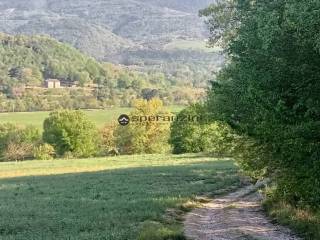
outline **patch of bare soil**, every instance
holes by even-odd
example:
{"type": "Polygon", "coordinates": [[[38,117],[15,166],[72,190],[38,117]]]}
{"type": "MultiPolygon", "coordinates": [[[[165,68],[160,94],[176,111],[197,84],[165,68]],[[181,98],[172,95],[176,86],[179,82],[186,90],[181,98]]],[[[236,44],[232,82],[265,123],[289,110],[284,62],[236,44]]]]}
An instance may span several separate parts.
{"type": "Polygon", "coordinates": [[[227,195],[216,199],[209,203],[205,204],[200,208],[195,209],[186,216],[184,224],[185,234],[188,239],[197,240],[298,240],[300,239],[291,232],[287,228],[274,224],[265,216],[261,206],[262,196],[256,191],[260,187],[259,184],[255,186],[249,186],[227,195]]]}

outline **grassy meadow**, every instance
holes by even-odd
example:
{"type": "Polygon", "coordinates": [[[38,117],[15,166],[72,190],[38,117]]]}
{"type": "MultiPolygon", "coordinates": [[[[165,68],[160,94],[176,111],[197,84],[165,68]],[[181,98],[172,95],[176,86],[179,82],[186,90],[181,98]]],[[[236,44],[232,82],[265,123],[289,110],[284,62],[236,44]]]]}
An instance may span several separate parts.
{"type": "Polygon", "coordinates": [[[197,196],[209,193],[213,194],[227,191],[240,185],[240,179],[233,161],[226,159],[220,160],[201,155],[143,155],[141,156],[126,156],[105,158],[23,162],[15,163],[0,163],[0,239],[48,239],[91,239],[126,240],[141,239],[139,240],[166,239],[170,238],[153,238],[152,234],[159,236],[170,236],[174,239],[183,239],[179,222],[182,210],[186,210],[197,196]],[[173,210],[177,214],[167,214],[173,210]],[[154,230],[150,231],[153,225],[154,230]]]}
{"type": "Polygon", "coordinates": [[[165,49],[168,50],[190,50],[206,52],[210,53],[213,52],[220,52],[222,49],[218,47],[213,48],[209,48],[206,41],[196,40],[175,40],[165,45],[165,49]]]}
{"type": "MultiPolygon", "coordinates": [[[[32,125],[38,127],[36,128],[42,129],[43,121],[48,117],[50,112],[15,112],[11,113],[0,113],[0,123],[11,123],[21,125],[32,125]]],[[[83,110],[95,124],[99,127],[103,127],[107,123],[112,121],[116,121],[121,114],[126,114],[131,112],[132,108],[126,108],[117,107],[103,110],[83,110]]],[[[171,106],[167,108],[174,113],[178,112],[184,108],[181,106],[171,106]]]]}

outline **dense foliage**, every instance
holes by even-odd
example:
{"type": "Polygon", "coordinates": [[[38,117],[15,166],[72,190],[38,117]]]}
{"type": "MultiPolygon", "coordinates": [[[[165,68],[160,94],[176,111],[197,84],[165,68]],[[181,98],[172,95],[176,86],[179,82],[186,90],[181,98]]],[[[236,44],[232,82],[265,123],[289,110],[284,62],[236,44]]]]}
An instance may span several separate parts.
{"type": "Polygon", "coordinates": [[[33,147],[41,142],[41,136],[37,128],[31,126],[25,127],[18,126],[11,124],[0,124],[0,160],[11,161],[15,161],[27,159],[33,157],[33,147]]]}
{"type": "Polygon", "coordinates": [[[55,154],[55,150],[53,146],[49,144],[45,143],[38,146],[34,147],[33,154],[35,159],[42,160],[52,160],[54,158],[55,154]]]}
{"type": "Polygon", "coordinates": [[[80,157],[88,157],[94,155],[97,151],[98,141],[96,127],[88,118],[83,112],[79,111],[68,111],[64,110],[62,111],[56,111],[51,113],[49,117],[45,120],[44,125],[43,140],[53,146],[54,146],[56,153],[61,156],[71,153],[73,156],[80,157]]]}
{"type": "MultiPolygon", "coordinates": [[[[168,140],[170,132],[170,123],[166,122],[148,121],[142,122],[133,122],[126,126],[120,126],[117,128],[115,133],[116,137],[116,145],[119,149],[121,153],[129,154],[158,153],[165,153],[169,151],[170,147],[168,143],[168,140]]],[[[148,100],[136,100],[134,106],[135,110],[130,113],[130,117],[147,117],[166,116],[171,115],[163,106],[162,100],[157,99],[148,100]]]]}
{"type": "Polygon", "coordinates": [[[286,200],[293,204],[316,207],[320,207],[320,121],[320,80],[320,43],[319,32],[320,18],[319,14],[320,2],[304,0],[300,1],[266,1],[236,0],[234,1],[219,1],[202,12],[208,19],[212,33],[220,33],[211,39],[212,43],[224,42],[229,56],[229,63],[220,74],[216,82],[213,82],[208,102],[210,112],[214,114],[216,118],[227,122],[240,134],[249,138],[251,142],[247,144],[248,155],[240,161],[249,171],[263,173],[273,177],[277,184],[276,194],[281,198],[286,200]]]}
{"type": "MultiPolygon", "coordinates": [[[[202,126],[200,122],[196,121],[178,121],[177,119],[172,123],[171,127],[169,143],[173,146],[173,153],[177,154],[186,153],[197,153],[202,152],[204,147],[198,142],[202,137],[202,126]]],[[[177,116],[177,118],[186,119],[190,116],[195,116],[197,117],[203,115],[202,107],[199,103],[198,105],[193,105],[181,111],[177,116]]]]}
{"type": "Polygon", "coordinates": [[[206,106],[202,104],[194,104],[180,112],[171,126],[171,129],[169,142],[173,148],[173,153],[177,154],[188,153],[197,153],[204,152],[221,156],[221,155],[226,156],[231,154],[239,146],[240,138],[225,122],[213,121],[207,111],[206,106]]]}
{"type": "Polygon", "coordinates": [[[204,25],[197,15],[197,10],[206,6],[209,0],[125,0],[107,0],[109,1],[99,0],[94,1],[88,0],[79,0],[60,1],[48,0],[44,1],[34,0],[30,0],[26,3],[24,0],[14,0],[10,1],[4,1],[0,6],[0,13],[6,21],[2,22],[0,28],[2,31],[14,34],[20,33],[29,34],[45,34],[73,45],[82,51],[96,58],[103,59],[109,59],[113,61],[120,61],[137,49],[161,49],[166,42],[175,39],[203,39],[204,35],[204,25]]]}
{"type": "Polygon", "coordinates": [[[159,97],[166,103],[187,104],[197,101],[204,95],[204,89],[209,78],[208,72],[201,74],[203,68],[192,65],[184,66],[178,65],[165,70],[157,68],[146,68],[142,71],[138,68],[129,68],[106,63],[100,63],[76,50],[70,46],[44,36],[35,36],[29,37],[20,35],[14,36],[0,34],[0,112],[52,110],[59,108],[71,108],[75,109],[90,108],[103,108],[107,106],[129,106],[133,99],[140,98],[150,99],[150,91],[153,97],[159,97]],[[60,80],[62,88],[56,89],[45,89],[45,83],[46,79],[56,79],[60,80]]]}
{"type": "MultiPolygon", "coordinates": [[[[106,125],[100,129],[93,123],[85,113],[79,110],[57,110],[50,113],[49,117],[44,120],[42,137],[38,128],[31,126],[20,126],[13,124],[0,124],[0,161],[25,160],[37,159],[42,160],[50,160],[56,158],[61,158],[72,159],[76,157],[109,156],[123,154],[142,154],[165,153],[170,151],[170,146],[168,140],[170,132],[170,122],[161,122],[145,120],[143,122],[137,121],[132,121],[128,126],[121,126],[119,123],[106,121],[106,125]]],[[[164,106],[160,99],[155,98],[150,100],[139,99],[134,102],[134,109],[130,114],[131,118],[166,116],[173,116],[164,106]]]]}

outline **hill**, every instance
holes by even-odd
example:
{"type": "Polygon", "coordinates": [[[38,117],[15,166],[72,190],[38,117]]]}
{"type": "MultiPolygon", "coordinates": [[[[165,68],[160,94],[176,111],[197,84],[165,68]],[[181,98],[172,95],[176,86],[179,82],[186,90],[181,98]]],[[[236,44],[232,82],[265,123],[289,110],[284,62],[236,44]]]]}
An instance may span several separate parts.
{"type": "Polygon", "coordinates": [[[140,2],[144,2],[149,4],[153,4],[160,7],[165,7],[176,10],[185,12],[196,13],[201,9],[209,5],[214,1],[212,0],[139,0],[140,2]]]}
{"type": "Polygon", "coordinates": [[[15,111],[29,111],[50,110],[58,108],[101,108],[113,106],[130,106],[133,99],[159,97],[167,104],[187,104],[198,100],[203,97],[205,80],[207,76],[203,74],[198,75],[198,82],[190,74],[202,70],[197,68],[193,69],[187,65],[182,69],[177,65],[171,69],[167,67],[167,72],[154,69],[147,69],[129,68],[95,60],[71,46],[45,36],[33,36],[0,34],[0,112],[15,111]],[[59,80],[62,88],[54,89],[46,88],[44,82],[49,79],[59,80]]]}
{"type": "Polygon", "coordinates": [[[88,57],[72,47],[47,37],[42,37],[36,36],[32,37],[22,36],[12,36],[4,34],[0,34],[0,55],[1,59],[0,66],[0,71],[1,75],[0,80],[2,87],[10,87],[22,85],[39,86],[43,85],[45,78],[54,78],[62,80],[66,85],[70,85],[74,82],[78,81],[82,85],[100,80],[103,71],[101,65],[92,58],[88,57]]]}
{"type": "MultiPolygon", "coordinates": [[[[208,37],[203,21],[198,17],[197,10],[206,6],[212,0],[106,0],[0,0],[0,32],[4,32],[4,36],[12,41],[12,46],[7,46],[5,40],[0,47],[3,61],[0,65],[0,90],[8,102],[22,95],[20,88],[15,95],[16,88],[22,85],[43,86],[43,82],[48,78],[59,79],[65,85],[73,85],[78,82],[83,86],[89,84],[97,84],[99,88],[91,89],[87,92],[74,94],[69,91],[53,95],[60,95],[60,99],[51,99],[49,103],[42,106],[45,101],[38,99],[34,99],[49,93],[38,92],[28,93],[29,104],[18,104],[18,109],[22,111],[41,110],[48,110],[54,107],[90,107],[97,107],[113,105],[120,106],[128,106],[134,97],[143,97],[158,96],[168,104],[188,104],[202,98],[208,82],[212,79],[212,73],[220,68],[224,60],[219,52],[206,49],[204,40],[208,37]],[[85,104],[79,104],[84,101],[76,97],[69,103],[62,100],[70,96],[91,96],[90,101],[87,99],[85,104]],[[52,105],[53,100],[60,104],[52,105]],[[126,66],[118,66],[112,64],[121,64],[126,66]],[[28,41],[26,36],[31,36],[28,41]],[[38,46],[29,48],[34,45],[38,46]]],[[[18,103],[11,103],[1,107],[0,111],[12,110],[18,103]]]]}
{"type": "Polygon", "coordinates": [[[59,40],[70,44],[93,57],[114,62],[120,62],[133,52],[140,50],[163,50],[163,46],[173,41],[181,39],[186,40],[204,40],[207,36],[206,30],[203,22],[198,16],[197,11],[206,6],[212,1],[208,0],[93,0],[11,0],[13,1],[0,0],[0,31],[11,34],[46,34],[59,40]]]}

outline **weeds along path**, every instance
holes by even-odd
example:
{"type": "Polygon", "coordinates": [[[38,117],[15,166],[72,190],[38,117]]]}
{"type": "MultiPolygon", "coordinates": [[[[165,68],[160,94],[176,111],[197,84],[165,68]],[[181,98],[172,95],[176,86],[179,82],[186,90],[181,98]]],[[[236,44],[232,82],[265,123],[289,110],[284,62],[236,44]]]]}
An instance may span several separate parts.
{"type": "Polygon", "coordinates": [[[261,201],[262,199],[257,190],[262,184],[255,186],[248,186],[228,195],[216,199],[209,203],[205,204],[200,208],[198,208],[186,215],[185,222],[184,221],[185,234],[188,239],[197,240],[296,240],[300,239],[292,234],[289,230],[281,226],[273,224],[264,214],[261,207],[261,201]]]}

